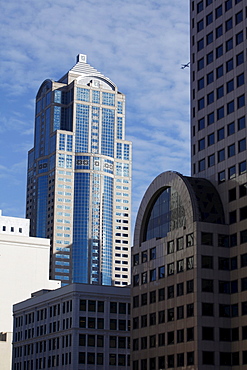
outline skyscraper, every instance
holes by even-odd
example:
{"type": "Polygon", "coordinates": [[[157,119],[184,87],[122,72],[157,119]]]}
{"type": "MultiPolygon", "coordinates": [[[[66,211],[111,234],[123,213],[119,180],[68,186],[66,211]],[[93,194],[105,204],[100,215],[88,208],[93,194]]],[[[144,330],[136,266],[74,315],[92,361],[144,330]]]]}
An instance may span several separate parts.
{"type": "Polygon", "coordinates": [[[40,87],[36,97],[34,147],[29,152],[28,161],[26,215],[31,221],[31,236],[51,238],[50,268],[50,278],[62,280],[63,285],[72,282],[122,286],[129,284],[130,228],[131,206],[131,143],[125,140],[125,97],[113,82],[87,63],[87,56],[79,53],[76,65],[58,81],[45,80],[40,87]]]}
{"type": "Polygon", "coordinates": [[[132,370],[177,368],[204,369],[243,368],[247,366],[247,173],[246,165],[247,159],[246,97],[247,74],[247,13],[246,0],[199,0],[190,2],[191,40],[191,152],[192,178],[171,171],[160,174],[151,184],[144,195],[137,217],[134,236],[133,257],[132,320],[132,370]]]}

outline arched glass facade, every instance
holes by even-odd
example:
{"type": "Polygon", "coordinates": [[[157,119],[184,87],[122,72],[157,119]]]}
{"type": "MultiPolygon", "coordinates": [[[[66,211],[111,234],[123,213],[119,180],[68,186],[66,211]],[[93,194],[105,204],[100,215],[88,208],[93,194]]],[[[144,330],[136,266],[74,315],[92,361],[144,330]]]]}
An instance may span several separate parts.
{"type": "Polygon", "coordinates": [[[148,215],[146,225],[144,232],[144,241],[149,240],[153,238],[161,238],[166,236],[168,232],[175,229],[185,225],[186,222],[185,217],[185,213],[183,205],[181,203],[180,198],[178,192],[168,186],[167,188],[163,189],[154,200],[148,215]]]}

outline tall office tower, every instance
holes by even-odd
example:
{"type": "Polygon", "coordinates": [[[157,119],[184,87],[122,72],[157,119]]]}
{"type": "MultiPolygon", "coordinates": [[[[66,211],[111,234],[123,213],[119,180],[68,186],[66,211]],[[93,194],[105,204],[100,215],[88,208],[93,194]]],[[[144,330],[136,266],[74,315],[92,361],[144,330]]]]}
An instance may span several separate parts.
{"type": "Polygon", "coordinates": [[[125,140],[125,97],[113,82],[88,64],[86,55],[78,54],[76,65],[58,81],[45,80],[39,89],[36,100],[34,148],[29,151],[28,162],[26,215],[31,221],[31,236],[51,238],[50,268],[50,278],[61,280],[63,285],[73,282],[121,286],[129,284],[130,231],[131,197],[131,143],[125,140]]]}
{"type": "Polygon", "coordinates": [[[137,215],[134,236],[133,256],[132,317],[132,370],[181,368],[198,369],[242,369],[247,367],[247,154],[246,146],[247,134],[246,122],[247,86],[247,5],[245,0],[190,0],[191,20],[191,111],[192,178],[172,172],[162,173],[151,183],[144,196],[137,215]]]}

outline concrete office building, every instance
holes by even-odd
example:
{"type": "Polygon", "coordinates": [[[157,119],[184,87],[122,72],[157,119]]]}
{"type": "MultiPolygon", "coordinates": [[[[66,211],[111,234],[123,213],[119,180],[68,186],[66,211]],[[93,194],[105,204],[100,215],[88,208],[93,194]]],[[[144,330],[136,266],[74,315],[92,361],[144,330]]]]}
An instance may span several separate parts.
{"type": "Polygon", "coordinates": [[[191,152],[192,177],[186,177],[174,172],[164,172],[153,181],[143,198],[136,220],[133,254],[132,323],[132,362],[133,370],[177,368],[200,369],[241,369],[247,366],[247,174],[246,169],[247,153],[246,146],[247,130],[246,126],[247,46],[246,36],[247,18],[246,2],[241,0],[204,0],[190,2],[191,28],[191,152]]]}
{"type": "Polygon", "coordinates": [[[47,80],[43,82],[36,96],[35,130],[34,147],[29,151],[28,162],[26,216],[31,220],[31,236],[49,237],[51,241],[50,262],[50,277],[61,280],[63,285],[73,282],[87,283],[99,285],[116,285],[123,286],[129,284],[130,236],[131,194],[131,143],[125,140],[125,97],[113,82],[87,63],[87,56],[79,53],[75,66],[58,81],[47,80]]]}
{"type": "Polygon", "coordinates": [[[0,287],[0,366],[1,370],[11,370],[12,336],[13,329],[12,310],[13,304],[28,298],[33,291],[45,288],[48,289],[58,289],[62,284],[58,281],[53,281],[49,280],[49,240],[38,238],[29,237],[29,220],[19,218],[2,216],[0,211],[0,265],[2,277],[0,287]]]}
{"type": "Polygon", "coordinates": [[[77,370],[81,369],[128,369],[130,364],[130,287],[101,286],[85,284],[72,284],[52,292],[42,291],[34,293],[32,298],[17,304],[14,307],[13,360],[13,370],[44,369],[48,368],[77,370]]]}

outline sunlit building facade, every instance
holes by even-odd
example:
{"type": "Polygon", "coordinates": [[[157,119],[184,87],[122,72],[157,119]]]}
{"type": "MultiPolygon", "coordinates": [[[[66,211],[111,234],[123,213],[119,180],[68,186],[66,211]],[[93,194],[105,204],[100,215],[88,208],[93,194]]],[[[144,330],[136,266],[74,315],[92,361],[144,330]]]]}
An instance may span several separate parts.
{"type": "Polygon", "coordinates": [[[131,143],[125,140],[125,97],[113,82],[88,64],[86,55],[78,54],[76,65],[58,81],[47,80],[43,82],[37,94],[36,105],[34,148],[29,151],[28,162],[26,216],[31,220],[31,235],[50,238],[51,242],[50,269],[50,277],[61,280],[65,284],[73,282],[121,286],[129,284],[130,228],[131,200],[131,143]]]}

